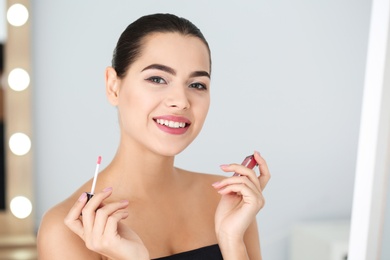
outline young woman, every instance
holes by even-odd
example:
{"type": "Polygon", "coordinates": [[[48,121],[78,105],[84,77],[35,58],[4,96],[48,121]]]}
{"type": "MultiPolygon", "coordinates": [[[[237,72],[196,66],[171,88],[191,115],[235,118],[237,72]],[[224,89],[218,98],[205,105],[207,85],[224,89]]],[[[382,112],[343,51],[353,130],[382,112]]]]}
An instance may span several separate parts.
{"type": "Polygon", "coordinates": [[[90,190],[92,180],[86,183],[67,199],[48,211],[43,218],[38,235],[38,245],[39,259],[194,259],[261,259],[258,231],[255,216],[264,205],[262,192],[270,177],[266,163],[258,152],[253,153],[261,174],[257,177],[255,171],[238,164],[221,165],[222,170],[230,173],[227,179],[218,175],[202,174],[180,169],[174,166],[174,157],[189,145],[200,132],[208,111],[210,100],[211,57],[208,44],[200,30],[187,20],[170,14],[155,14],[142,17],[127,27],[120,37],[113,55],[112,67],[107,68],[105,73],[107,98],[118,110],[120,133],[120,143],[114,159],[99,175],[96,190],[100,190],[87,202],[86,191],[90,190]],[[240,176],[231,176],[234,171],[240,176]]]}

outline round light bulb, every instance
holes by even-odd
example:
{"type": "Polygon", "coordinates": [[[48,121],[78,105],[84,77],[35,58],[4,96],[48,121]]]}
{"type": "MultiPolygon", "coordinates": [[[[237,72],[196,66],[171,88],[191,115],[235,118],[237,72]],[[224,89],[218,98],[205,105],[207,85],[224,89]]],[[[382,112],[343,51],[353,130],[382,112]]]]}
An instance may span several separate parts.
{"type": "Polygon", "coordinates": [[[15,4],[10,7],[9,8],[7,12],[7,19],[10,24],[14,26],[21,26],[25,24],[27,22],[29,15],[27,8],[24,5],[20,4],[15,4]]]}
{"type": "Polygon", "coordinates": [[[17,196],[12,199],[10,203],[10,209],[13,215],[18,218],[21,219],[23,219],[27,217],[31,214],[32,210],[32,205],[31,201],[27,198],[23,196],[17,196]]]}
{"type": "Polygon", "coordinates": [[[16,155],[24,155],[28,153],[31,147],[31,141],[29,137],[26,134],[22,133],[15,133],[10,137],[9,142],[9,146],[12,152],[16,155]]]}
{"type": "Polygon", "coordinates": [[[16,91],[21,91],[25,89],[29,86],[30,82],[30,77],[28,73],[28,72],[23,69],[19,68],[15,68],[9,73],[8,78],[8,84],[10,88],[16,91]]]}

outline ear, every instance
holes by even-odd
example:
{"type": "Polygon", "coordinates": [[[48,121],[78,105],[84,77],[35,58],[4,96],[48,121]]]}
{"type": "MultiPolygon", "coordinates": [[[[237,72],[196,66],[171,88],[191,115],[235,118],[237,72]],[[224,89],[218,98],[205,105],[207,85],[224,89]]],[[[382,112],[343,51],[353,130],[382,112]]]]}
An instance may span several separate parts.
{"type": "Polygon", "coordinates": [[[115,69],[111,67],[107,67],[105,71],[106,94],[106,95],[110,103],[114,106],[118,105],[119,89],[120,79],[118,79],[115,69]]]}

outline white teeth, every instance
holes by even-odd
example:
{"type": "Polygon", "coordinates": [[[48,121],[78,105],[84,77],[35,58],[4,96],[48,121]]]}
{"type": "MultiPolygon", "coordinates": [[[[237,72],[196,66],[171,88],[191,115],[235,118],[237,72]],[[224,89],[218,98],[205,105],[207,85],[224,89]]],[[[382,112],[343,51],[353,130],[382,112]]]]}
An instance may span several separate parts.
{"type": "Polygon", "coordinates": [[[179,122],[171,121],[162,119],[158,119],[155,121],[159,124],[167,126],[173,128],[184,128],[186,125],[187,124],[183,122],[179,122]]]}

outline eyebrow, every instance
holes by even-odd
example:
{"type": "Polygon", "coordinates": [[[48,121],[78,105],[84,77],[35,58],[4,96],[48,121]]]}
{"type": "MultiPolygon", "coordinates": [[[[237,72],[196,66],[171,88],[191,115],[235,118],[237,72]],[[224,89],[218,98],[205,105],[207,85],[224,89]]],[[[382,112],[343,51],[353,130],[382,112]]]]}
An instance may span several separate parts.
{"type": "MultiPolygon", "coordinates": [[[[175,70],[172,68],[165,65],[159,64],[151,64],[143,69],[142,71],[148,70],[151,69],[155,69],[160,70],[166,72],[175,76],[177,74],[175,70]]],[[[208,72],[204,71],[195,71],[190,74],[190,77],[206,77],[210,78],[210,74],[208,72]]]]}

